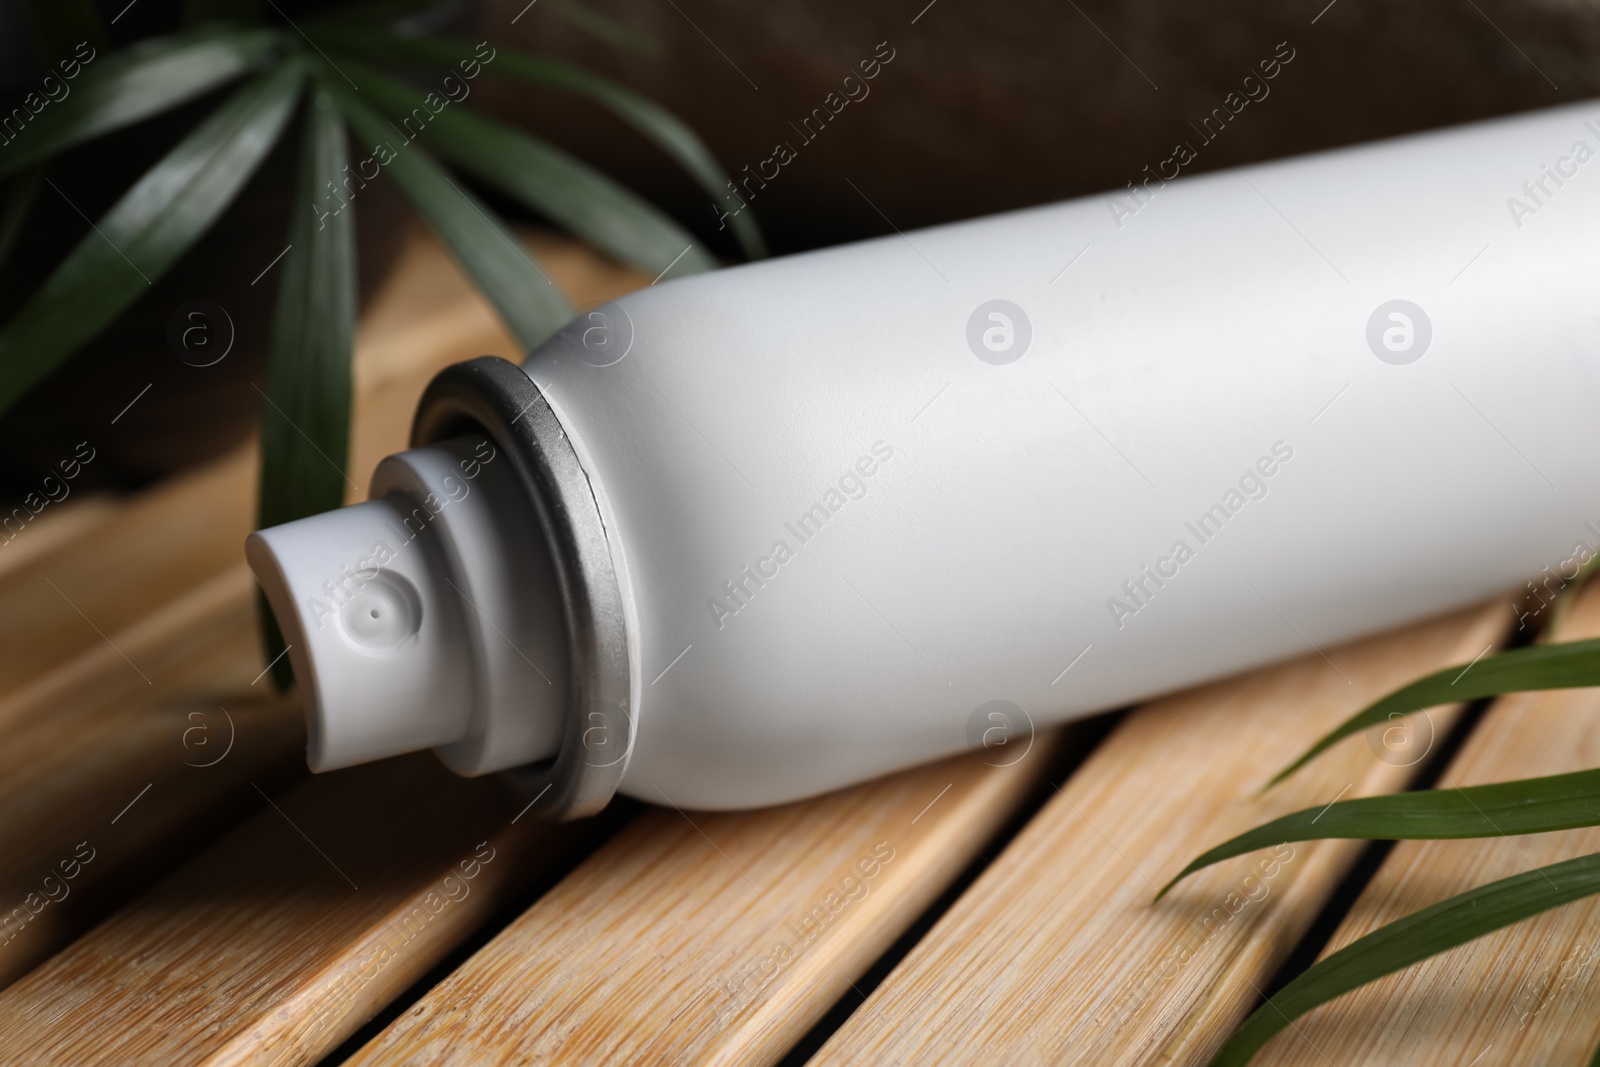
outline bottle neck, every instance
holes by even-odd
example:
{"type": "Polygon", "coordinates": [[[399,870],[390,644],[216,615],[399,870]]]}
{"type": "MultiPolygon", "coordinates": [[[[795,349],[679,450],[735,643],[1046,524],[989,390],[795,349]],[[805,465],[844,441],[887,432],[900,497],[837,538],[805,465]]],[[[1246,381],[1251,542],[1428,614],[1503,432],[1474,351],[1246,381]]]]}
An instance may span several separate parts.
{"type": "Polygon", "coordinates": [[[308,762],[315,771],[329,770],[431,747],[457,773],[479,774],[550,758],[559,749],[567,694],[567,640],[554,573],[534,510],[508,457],[482,435],[466,435],[388,457],[378,466],[369,501],[258,532],[247,541],[246,552],[286,641],[308,717],[308,762]]]}

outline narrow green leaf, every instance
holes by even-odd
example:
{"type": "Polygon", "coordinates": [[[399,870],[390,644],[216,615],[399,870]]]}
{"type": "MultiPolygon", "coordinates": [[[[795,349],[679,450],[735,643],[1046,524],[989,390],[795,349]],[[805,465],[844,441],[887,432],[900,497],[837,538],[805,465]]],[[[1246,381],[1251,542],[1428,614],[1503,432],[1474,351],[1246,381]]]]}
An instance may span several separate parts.
{"type": "Polygon", "coordinates": [[[658,42],[651,37],[577,0],[556,0],[555,7],[557,15],[579,30],[608,45],[649,58],[659,58],[662,50],[658,42]]]}
{"type": "Polygon", "coordinates": [[[0,332],[0,411],[14,403],[32,384],[116,318],[200,238],[233,199],[278,138],[292,110],[304,72],[299,63],[291,63],[241,88],[140,178],[78,244],[0,332]]]}
{"type": "Polygon", "coordinates": [[[1361,798],[1303,810],[1263,824],[1200,855],[1158,892],[1157,900],[1185,876],[1225,859],[1286,842],[1339,838],[1383,840],[1454,839],[1537,833],[1600,825],[1600,769],[1477,786],[1361,798]]]}
{"type": "Polygon", "coordinates": [[[545,84],[589,98],[606,107],[656,145],[693,178],[727,215],[725,219],[748,258],[764,258],[767,249],[752,211],[747,208],[734,215],[740,204],[729,192],[730,180],[700,138],[680,119],[655,102],[611,80],[551,58],[503,47],[493,50],[487,60],[474,54],[465,43],[433,38],[405,39],[377,32],[331,28],[320,37],[326,45],[376,62],[452,68],[463,62],[476,64],[487,73],[545,84]]]}
{"type": "Polygon", "coordinates": [[[41,165],[18,174],[7,183],[5,205],[0,211],[0,266],[4,263],[19,237],[44,178],[45,167],[41,165]]]}
{"type": "MultiPolygon", "coordinates": [[[[356,154],[362,161],[346,179],[352,190],[366,173],[367,160],[381,169],[444,242],[495,307],[512,334],[525,349],[532,349],[562,326],[571,315],[571,306],[507,228],[470,192],[453,181],[438,164],[344,85],[329,79],[323,84],[333,93],[360,146],[356,154]]],[[[323,210],[337,210],[343,201],[329,193],[323,210]]]]}
{"type": "Polygon", "coordinates": [[[1600,1067],[1600,1046],[1597,1047],[1590,1061],[1590,1067],[1600,1067]]]}
{"type": "MultiPolygon", "coordinates": [[[[274,317],[270,360],[262,414],[258,525],[267,527],[339,507],[345,497],[352,390],[351,364],[357,296],[353,205],[331,213],[322,207],[328,186],[343,180],[348,159],[345,130],[328,94],[312,92],[306,107],[298,175],[274,317]]],[[[259,601],[266,660],[281,691],[294,680],[281,633],[263,597],[259,601]]]]}
{"type": "Polygon", "coordinates": [[[181,22],[186,26],[215,21],[227,21],[249,24],[260,23],[263,13],[261,0],[185,0],[181,22]]]}
{"type": "Polygon", "coordinates": [[[35,110],[25,103],[0,116],[0,176],[11,174],[78,143],[141,120],[189,100],[249,71],[271,53],[280,39],[271,31],[208,26],[157,38],[112,54],[67,55],[57,61],[66,95],[35,110]]]}
{"type": "Polygon", "coordinates": [[[345,495],[351,392],[351,360],[356,302],[353,209],[326,212],[327,184],[341,182],[348,160],[343,125],[327,94],[318,92],[308,101],[296,189],[276,305],[262,424],[262,460],[259,506],[259,525],[270,526],[340,507],[345,495]]]}
{"type": "Polygon", "coordinates": [[[1596,853],[1541,868],[1484,885],[1421,910],[1385,926],[1318,961],[1254,1011],[1238,1029],[1212,1061],[1212,1067],[1242,1067],[1272,1037],[1308,1011],[1362,985],[1444,951],[1553,908],[1600,893],[1600,853],[1596,853]]]}
{"type": "MultiPolygon", "coordinates": [[[[361,87],[362,94],[399,122],[403,132],[419,139],[442,157],[543,214],[596,247],[655,276],[671,269],[677,275],[714,269],[716,261],[694,246],[694,238],[659,210],[615,182],[563,152],[515,128],[451,103],[441,92],[426,94],[347,60],[345,70],[361,87]]],[[[458,89],[466,86],[456,78],[458,89]]]]}
{"type": "Polygon", "coordinates": [[[1583,687],[1600,685],[1600,638],[1568,643],[1530,646],[1489,657],[1469,665],[1457,665],[1437,672],[1396,690],[1349,719],[1312,745],[1306,752],[1272,778],[1269,786],[1281,782],[1338,741],[1402,714],[1408,714],[1431,707],[1513,692],[1583,687]]]}
{"type": "Polygon", "coordinates": [[[86,44],[95,51],[105,51],[111,47],[110,38],[102,18],[90,0],[28,0],[26,7],[26,22],[36,56],[47,73],[54,73],[56,62],[71,57],[79,44],[86,44]]]}

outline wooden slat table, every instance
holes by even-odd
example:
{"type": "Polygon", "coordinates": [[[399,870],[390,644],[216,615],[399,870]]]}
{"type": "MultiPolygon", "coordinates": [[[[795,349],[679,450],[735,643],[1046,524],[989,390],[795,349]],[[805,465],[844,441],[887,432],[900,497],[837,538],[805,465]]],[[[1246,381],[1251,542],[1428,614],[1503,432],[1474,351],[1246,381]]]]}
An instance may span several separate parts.
{"type": "MultiPolygon", "coordinates": [[[[253,509],[254,450],[248,447],[128,499],[75,499],[26,531],[0,557],[0,746],[0,1064],[949,1063],[1202,1064],[1270,983],[1349,871],[1358,843],[1313,843],[1219,864],[1152,907],[1154,889],[1202,847],[1290,808],[1405,787],[1422,766],[1352,738],[1273,793],[1256,795],[1264,776],[1329,726],[1391,687],[1444,664],[1468,661],[1505,638],[1514,616],[1497,603],[1173,696],[1120,716],[1043,735],[1025,760],[1004,768],[963,756],[808,801],[756,812],[711,814],[619,802],[598,819],[553,828],[522,817],[522,800],[496,780],[457,780],[425,754],[316,777],[304,775],[299,708],[262,681],[251,582],[239,559],[253,509]],[[61,900],[44,876],[65,861],[75,874],[61,900]]],[[[1262,1061],[1468,1063],[1491,1043],[1497,1062],[1583,1063],[1600,1030],[1591,1011],[1600,908],[1580,904],[1335,1003],[1268,1048],[1262,1061]]],[[[434,241],[419,234],[361,322],[351,477],[358,485],[382,454],[403,447],[416,395],[438,367],[485,352],[515,353],[493,316],[434,241]]],[[[1396,847],[1340,928],[1334,944],[1467,885],[1600,844],[1592,831],[1543,839],[1396,847]]],[[[1480,781],[1593,764],[1591,734],[1573,725],[1597,698],[1586,691],[1500,701],[1447,770],[1446,782],[1480,781]]],[[[591,305],[649,281],[564,241],[534,234],[528,240],[575,303],[591,305]]],[[[1600,594],[1567,620],[1571,633],[1600,634],[1600,594]]],[[[1441,741],[1459,716],[1449,708],[1430,715],[1441,741]]]]}

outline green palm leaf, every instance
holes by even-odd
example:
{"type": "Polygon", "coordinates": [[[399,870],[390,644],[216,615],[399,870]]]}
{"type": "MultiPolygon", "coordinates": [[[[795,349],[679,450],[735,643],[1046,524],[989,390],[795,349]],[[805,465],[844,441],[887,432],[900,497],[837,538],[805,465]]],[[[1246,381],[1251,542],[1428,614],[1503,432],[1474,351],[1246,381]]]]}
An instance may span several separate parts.
{"type": "Polygon", "coordinates": [[[353,93],[330,80],[324,86],[332,91],[354,134],[373,159],[452,252],[488,298],[522,347],[530,350],[554,332],[570,317],[571,309],[563,296],[510,232],[472,194],[452,181],[446,172],[417,145],[410,142],[353,93]]]}
{"type": "Polygon", "coordinates": [[[146,172],[115,204],[0,331],[0,411],[10,406],[39,378],[101,330],[133,302],[205,233],[242,187],[282,132],[299,90],[304,71],[298,63],[289,63],[239,90],[146,172]]]}
{"type": "Polygon", "coordinates": [[[426,94],[440,105],[437,111],[426,104],[422,93],[357,64],[347,63],[344,70],[360,84],[363,95],[401,122],[407,134],[420,129],[422,142],[459,167],[542,213],[600,249],[655,276],[672,269],[683,274],[713,269],[716,265],[709,255],[693,247],[694,238],[654,206],[573,157],[519,130],[454,105],[438,94],[426,94]]]}
{"type": "Polygon", "coordinates": [[[652,59],[660,58],[662,50],[658,42],[648,35],[638,31],[602,12],[573,0],[557,0],[555,6],[556,14],[566,22],[597,40],[616,48],[652,59]]]}
{"type": "Polygon", "coordinates": [[[1310,1010],[1368,982],[1542,912],[1600,892],[1600,854],[1591,854],[1493,882],[1423,909],[1383,927],[1320,960],[1255,1010],[1231,1037],[1212,1062],[1212,1067],[1243,1067],[1270,1038],[1310,1010]]]}
{"type": "MultiPolygon", "coordinates": [[[[288,247],[276,303],[269,370],[262,414],[258,524],[263,528],[340,507],[349,480],[346,474],[352,389],[351,361],[356,310],[354,208],[320,209],[328,184],[341,182],[348,159],[344,127],[327,93],[315,92],[307,103],[294,206],[286,241],[288,247]]],[[[275,618],[262,597],[258,601],[268,661],[278,688],[287,689],[293,675],[275,618]]]]}
{"type": "Polygon", "coordinates": [[[1310,808],[1267,822],[1200,855],[1158,892],[1157,901],[1182,878],[1222,860],[1286,842],[1338,838],[1389,840],[1422,839],[1457,839],[1550,832],[1600,824],[1600,769],[1478,786],[1362,798],[1310,808]]]}
{"type": "Polygon", "coordinates": [[[339,507],[344,498],[352,386],[350,369],[356,304],[353,211],[319,212],[317,207],[327,196],[326,183],[341,181],[348,160],[343,125],[328,96],[319,92],[308,102],[296,191],[274,321],[262,427],[262,471],[259,513],[260,526],[270,526],[339,507]]]}
{"type": "MultiPolygon", "coordinates": [[[[595,100],[635,128],[676,162],[713,200],[731,212],[737,205],[728,192],[729,179],[699,137],[672,113],[647,98],[608,79],[547,57],[502,47],[482,69],[493,74],[542,83],[595,100]]],[[[331,26],[317,35],[326,45],[377,62],[448,68],[473,56],[464,44],[440,39],[400,38],[389,34],[331,26]]],[[[766,255],[766,246],[751,211],[747,209],[727,220],[746,256],[758,259],[766,255]]]]}
{"type": "Polygon", "coordinates": [[[278,37],[270,31],[207,26],[159,38],[92,60],[69,84],[70,94],[45,108],[25,124],[15,139],[0,149],[0,176],[11,174],[81,142],[141,120],[180,104],[247,72],[265,58],[278,45],[278,37]]]}
{"type": "Polygon", "coordinates": [[[1392,692],[1349,719],[1312,745],[1306,752],[1272,778],[1269,786],[1281,782],[1338,741],[1402,714],[1406,714],[1432,707],[1511,692],[1600,686],[1600,638],[1559,644],[1536,645],[1502,653],[1469,665],[1446,668],[1392,692]]]}

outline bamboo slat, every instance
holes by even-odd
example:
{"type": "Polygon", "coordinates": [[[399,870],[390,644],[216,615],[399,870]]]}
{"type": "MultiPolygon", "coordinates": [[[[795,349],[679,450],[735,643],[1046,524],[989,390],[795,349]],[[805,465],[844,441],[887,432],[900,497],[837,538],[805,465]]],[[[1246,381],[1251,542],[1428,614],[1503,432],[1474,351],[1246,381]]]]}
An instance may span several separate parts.
{"type": "MultiPolygon", "coordinates": [[[[0,692],[10,692],[78,655],[106,649],[108,636],[128,629],[166,603],[238,563],[250,524],[254,450],[241,450],[111,506],[114,513],[79,530],[53,529],[43,524],[49,511],[40,515],[40,528],[26,527],[0,553],[34,551],[32,558],[0,575],[0,692]],[[29,549],[48,540],[48,549],[29,549]]],[[[135,666],[123,664],[130,678],[143,684],[135,666]]],[[[68,497],[62,515],[68,517],[76,503],[68,497]]]]}
{"type": "Polygon", "coordinates": [[[566,854],[595,824],[559,828],[516,817],[523,801],[495,779],[461,779],[444,770],[430,754],[316,776],[275,800],[258,793],[253,817],[206,852],[0,994],[0,1063],[96,1065],[154,1064],[306,1064],[320,1059],[448,953],[460,940],[566,854]]]}
{"type": "Polygon", "coordinates": [[[121,513],[121,501],[111,492],[96,492],[91,494],[77,493],[35,516],[26,527],[30,534],[21,540],[15,537],[0,543],[0,575],[7,575],[27,565],[63,544],[86,536],[90,531],[121,513]]]}
{"type": "Polygon", "coordinates": [[[350,1060],[353,1064],[672,1063],[770,1063],[778,1061],[973,858],[1022,798],[1044,781],[1050,761],[1043,736],[1033,752],[1009,767],[988,766],[977,753],[801,803],[746,813],[689,814],[666,806],[643,814],[350,1060]]]}
{"type": "MultiPolygon", "coordinates": [[[[1587,1065],[1600,1041],[1600,977],[1600,899],[1590,897],[1487,936],[1355,991],[1311,1013],[1261,1051],[1258,1064],[1399,1063],[1421,1067],[1495,1067],[1502,1064],[1587,1065]]],[[[1330,952],[1384,924],[1472,887],[1600,849],[1600,827],[1548,834],[1445,842],[1397,843],[1329,943],[1330,952]]],[[[1440,781],[1440,789],[1600,767],[1600,688],[1509,695],[1496,701],[1440,781]]],[[[1562,640],[1600,637],[1600,587],[1590,586],[1563,622],[1562,640]]]]}
{"type": "Polygon", "coordinates": [[[293,700],[274,697],[267,682],[249,685],[260,669],[248,574],[241,565],[202,585],[106,644],[82,654],[0,703],[0,722],[7,739],[0,756],[0,986],[15,978],[161,875],[176,860],[241,815],[239,804],[253,779],[272,785],[301,764],[303,717],[293,700]],[[125,654],[153,679],[148,685],[121,655],[125,654]],[[74,853],[92,855],[90,862],[72,864],[74,853]],[[62,878],[64,860],[74,877],[62,878]]]}
{"type": "MultiPolygon", "coordinates": [[[[1203,1064],[1315,916],[1357,850],[1352,842],[1297,845],[1202,872],[1153,907],[1155,889],[1202,849],[1276,814],[1337,798],[1394,789],[1411,777],[1415,752],[1397,753],[1353,739],[1268,795],[1256,796],[1261,783],[1318,735],[1387,690],[1425,671],[1471,659],[1497,640],[1509,618],[1503,606],[1478,609],[1165,699],[1132,713],[821,1049],[817,1064],[954,1063],[1203,1064]]],[[[1432,714],[1440,730],[1449,716],[1432,714]]]]}

